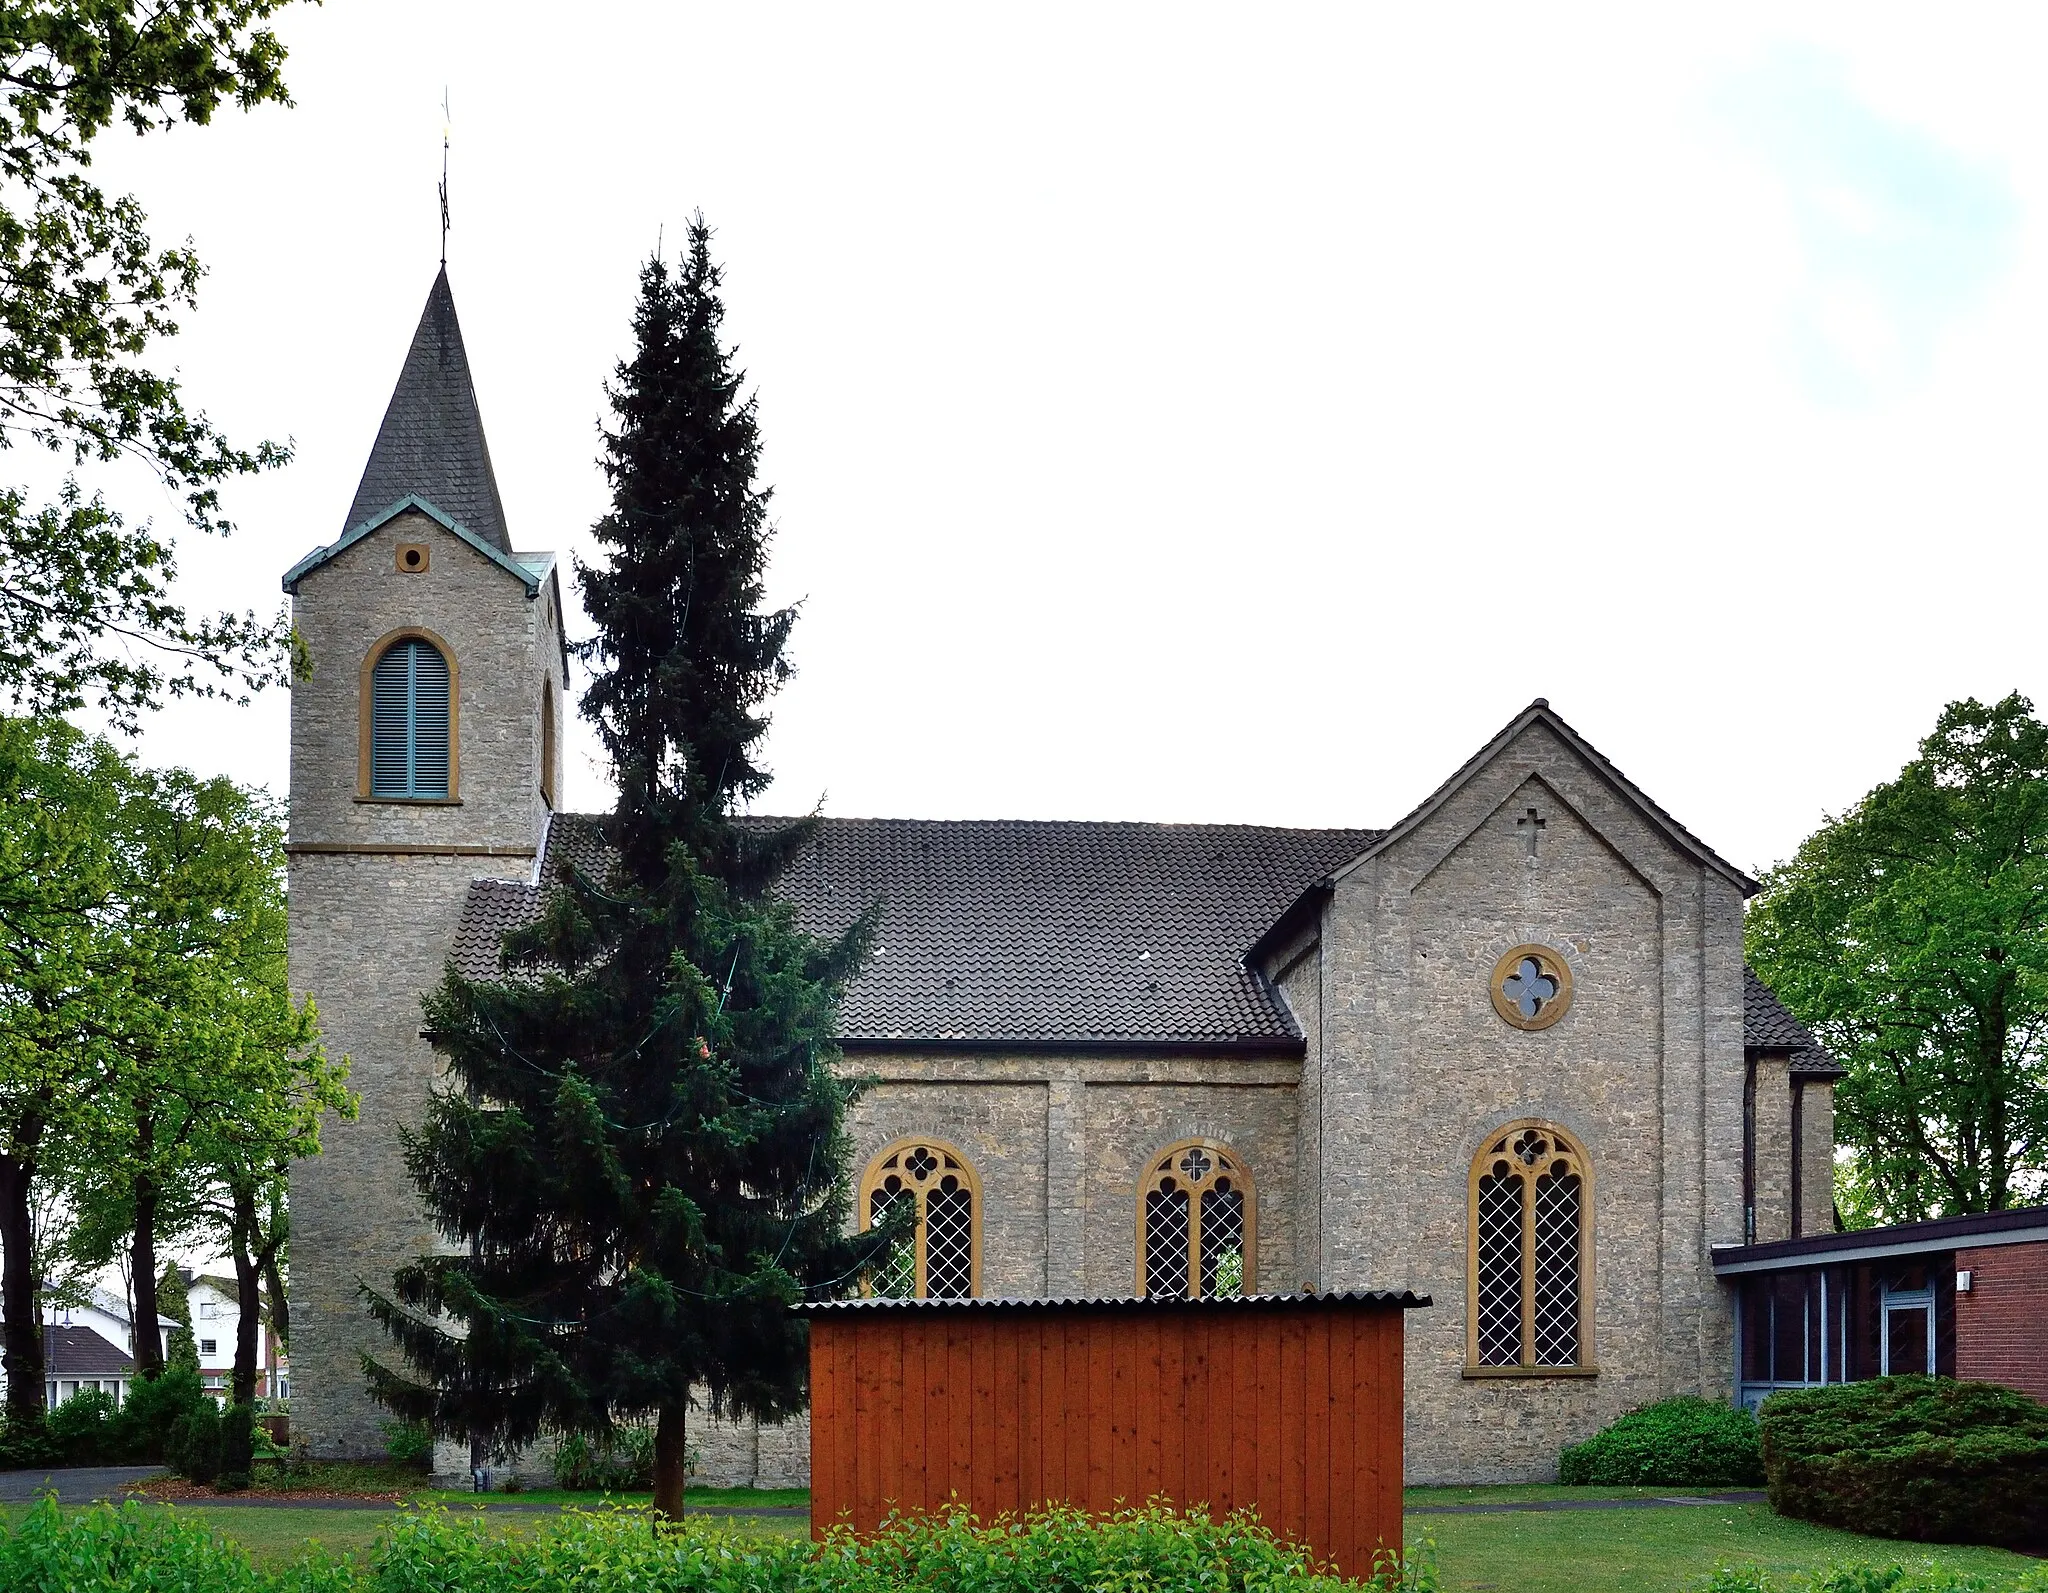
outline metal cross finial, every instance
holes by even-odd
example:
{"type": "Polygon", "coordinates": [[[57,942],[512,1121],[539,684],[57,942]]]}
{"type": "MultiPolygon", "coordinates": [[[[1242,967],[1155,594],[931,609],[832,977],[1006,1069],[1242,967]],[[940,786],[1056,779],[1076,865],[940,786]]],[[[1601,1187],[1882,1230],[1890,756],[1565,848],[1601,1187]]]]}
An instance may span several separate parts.
{"type": "Polygon", "coordinates": [[[447,238],[450,225],[448,182],[448,165],[452,118],[447,89],[444,85],[443,109],[444,113],[444,131],[443,168],[438,192],[441,218],[441,266],[445,269],[447,253],[447,238]]]}
{"type": "Polygon", "coordinates": [[[1538,856],[1541,834],[1546,824],[1546,820],[1540,816],[1536,808],[1532,807],[1527,810],[1526,816],[1517,819],[1517,826],[1523,828],[1527,831],[1528,852],[1529,858],[1534,859],[1538,856]]]}

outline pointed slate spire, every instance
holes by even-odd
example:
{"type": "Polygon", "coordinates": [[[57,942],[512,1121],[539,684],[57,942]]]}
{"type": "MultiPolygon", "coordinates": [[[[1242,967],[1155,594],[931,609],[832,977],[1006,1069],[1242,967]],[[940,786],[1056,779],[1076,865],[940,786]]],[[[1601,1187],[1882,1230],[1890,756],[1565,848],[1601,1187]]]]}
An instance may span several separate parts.
{"type": "Polygon", "coordinates": [[[410,494],[416,494],[502,552],[512,550],[445,266],[435,280],[377,436],[343,530],[352,529],[410,494]]]}

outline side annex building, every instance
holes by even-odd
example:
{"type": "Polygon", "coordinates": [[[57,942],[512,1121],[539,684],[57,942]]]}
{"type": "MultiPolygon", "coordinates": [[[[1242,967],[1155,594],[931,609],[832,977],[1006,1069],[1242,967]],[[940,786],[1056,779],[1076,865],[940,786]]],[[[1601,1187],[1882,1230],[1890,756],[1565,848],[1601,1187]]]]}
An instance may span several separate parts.
{"type": "MultiPolygon", "coordinates": [[[[882,902],[879,940],[841,1012],[845,1066],[873,1080],[852,1118],[861,1221],[901,1199],[917,1203],[919,1240],[892,1288],[925,1295],[1028,1298],[1404,1289],[1435,1298],[1406,1323],[1407,1472],[1414,1483],[1532,1480],[1553,1475],[1558,1450],[1644,1402],[1680,1392],[1734,1397],[1735,1312],[1714,1253],[1831,1230],[1834,1063],[1742,964],[1742,902],[1757,886],[1654,802],[1539,698],[1391,829],[830,818],[779,887],[820,933],[882,902]]],[[[361,1117],[328,1128],[326,1154],[294,1168],[293,1431],[323,1457],[382,1453],[385,1439],[360,1358],[385,1347],[360,1294],[437,1241],[415,1205],[400,1142],[442,1070],[421,1029],[420,1000],[450,960],[484,975],[562,857],[602,860],[602,817],[559,812],[568,670],[556,556],[513,549],[445,271],[435,281],[342,532],[284,577],[314,672],[292,691],[289,979],[318,1001],[330,1050],[351,1056],[361,1117]]],[[[778,1431],[711,1430],[702,1442],[706,1480],[800,1482],[808,1443],[799,1423],[778,1431]]]]}

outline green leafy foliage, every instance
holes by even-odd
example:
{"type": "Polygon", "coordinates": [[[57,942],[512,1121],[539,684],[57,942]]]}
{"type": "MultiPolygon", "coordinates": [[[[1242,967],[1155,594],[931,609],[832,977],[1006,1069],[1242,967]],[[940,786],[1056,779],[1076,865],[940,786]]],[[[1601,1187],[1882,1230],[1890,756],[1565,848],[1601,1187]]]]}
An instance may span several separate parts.
{"type": "MultiPolygon", "coordinates": [[[[151,1593],[201,1588],[222,1593],[594,1593],[597,1589],[679,1593],[1275,1593],[1338,1593],[1359,1586],[1320,1574],[1304,1551],[1279,1541],[1244,1516],[1220,1520],[1148,1507],[1097,1520],[1064,1510],[981,1525],[964,1514],[895,1522],[867,1540],[838,1531],[822,1543],[751,1536],[696,1520],[652,1532],[646,1510],[569,1511],[516,1536],[495,1535],[485,1523],[430,1507],[402,1512],[367,1563],[310,1557],[281,1572],[263,1573],[187,1515],[158,1507],[101,1506],[66,1517],[46,1498],[13,1531],[0,1533],[0,1584],[13,1593],[151,1593]]],[[[1438,1584],[1427,1556],[1387,1557],[1372,1587],[1431,1593],[1438,1584]]]]}
{"type": "Polygon", "coordinates": [[[1926,1561],[1911,1566],[1851,1563],[1829,1567],[1809,1576],[1775,1577],[1759,1566],[1721,1567],[1702,1585],[1701,1593],[2048,1593],[2048,1567],[2032,1568],[2010,1577],[1968,1572],[1926,1561]]]}
{"type": "Polygon", "coordinates": [[[654,1431],[643,1424],[617,1427],[607,1439],[592,1439],[573,1433],[558,1442],[551,1463],[557,1487],[570,1490],[616,1492],[641,1491],[652,1487],[654,1467],[654,1431]]]}
{"type": "Polygon", "coordinates": [[[161,1464],[169,1462],[173,1434],[183,1417],[203,1405],[212,1410],[213,1402],[205,1392],[195,1363],[192,1367],[174,1366],[157,1379],[131,1381],[126,1399],[116,1417],[109,1439],[108,1459],[132,1463],[161,1464]]]}
{"type": "Polygon", "coordinates": [[[238,1402],[228,1405],[220,1414],[220,1467],[216,1487],[227,1492],[246,1490],[250,1485],[255,1455],[255,1413],[252,1404],[238,1402]]]}
{"type": "Polygon", "coordinates": [[[1771,1506],[1783,1514],[1878,1536],[1943,1542],[2026,1544],[2048,1540],[2048,1407],[1998,1384],[1906,1376],[1776,1394],[1766,1401],[1761,1414],[1762,1447],[1771,1506]]]}
{"type": "Polygon", "coordinates": [[[12,1593],[252,1593],[376,1593],[351,1564],[311,1556],[283,1571],[267,1572],[254,1569],[246,1553],[191,1516],[131,1500],[117,1509],[106,1505],[67,1514],[46,1493],[12,1529],[0,1528],[0,1586],[12,1593]]]}
{"type": "Polygon", "coordinates": [[[165,1462],[179,1474],[197,1484],[212,1484],[220,1476],[223,1450],[223,1424],[220,1410],[210,1398],[204,1398],[178,1416],[171,1426],[165,1445],[165,1462]]]}
{"type": "Polygon", "coordinates": [[[60,1464],[62,1457],[59,1447],[51,1435],[46,1417],[40,1410],[26,1411],[10,1406],[0,1417],[0,1471],[37,1469],[60,1464]]]}
{"type": "Polygon", "coordinates": [[[56,1407],[48,1417],[47,1426],[50,1437],[66,1465],[87,1465],[105,1463],[110,1453],[110,1441],[114,1433],[115,1402],[111,1394],[95,1389],[79,1391],[56,1407]]]}
{"type": "Polygon", "coordinates": [[[1970,699],[1947,706],[1912,762],[1806,840],[1792,860],[1769,871],[1746,919],[1746,954],[1761,977],[1849,1071],[1836,1093],[1837,1139],[1855,1154],[1844,1214],[1879,1223],[2002,1209],[2039,1198],[2048,1187],[2048,729],[2016,693],[1988,706],[1970,699]]]}
{"type": "Polygon", "coordinates": [[[1563,1449],[1560,1459],[1559,1482],[1573,1485],[1756,1486],[1764,1480],[1757,1425],[1748,1411],[1688,1395],[1632,1410],[1587,1441],[1563,1449]]]}
{"type": "MultiPolygon", "coordinates": [[[[203,268],[190,247],[158,248],[135,198],[108,195],[91,178],[92,141],[117,123],[136,133],[210,121],[219,107],[289,103],[281,74],[285,49],[264,23],[282,0],[185,0],[162,6],[130,0],[11,0],[0,9],[0,449],[26,442],[78,467],[133,461],[153,474],[197,531],[224,533],[219,484],[285,462],[290,450],[268,442],[249,450],[232,445],[202,414],[187,409],[176,378],[151,364],[152,349],[178,331],[177,315],[195,306],[203,268]]],[[[33,711],[62,713],[92,700],[121,723],[167,695],[246,689],[278,678],[286,660],[284,620],[245,615],[192,616],[175,598],[175,543],[146,523],[137,526],[74,477],[42,505],[18,488],[0,490],[0,689],[33,711]]]]}
{"type": "Polygon", "coordinates": [[[393,1463],[409,1469],[424,1472],[431,1468],[434,1443],[432,1431],[425,1423],[417,1421],[387,1421],[381,1425],[386,1441],[386,1454],[393,1463]]]}

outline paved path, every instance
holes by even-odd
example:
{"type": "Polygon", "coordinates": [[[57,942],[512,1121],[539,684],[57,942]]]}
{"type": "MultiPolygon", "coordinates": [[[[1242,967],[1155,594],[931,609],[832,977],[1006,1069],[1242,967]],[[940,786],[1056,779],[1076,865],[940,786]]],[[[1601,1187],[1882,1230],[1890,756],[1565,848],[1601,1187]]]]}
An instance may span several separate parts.
{"type": "Polygon", "coordinates": [[[1763,1491],[1744,1490],[1705,1495],[1681,1495],[1595,1499],[1551,1499],[1447,1505],[1421,1505],[1405,1507],[1404,1514],[1414,1515],[1599,1510],[1663,1507],[1696,1507],[1764,1502],[1767,1496],[1763,1491]]]}
{"type": "Polygon", "coordinates": [[[54,1488],[61,1504],[83,1504],[102,1499],[119,1499],[127,1483],[163,1474],[164,1467],[131,1467],[60,1468],[48,1470],[0,1471],[0,1502],[23,1502],[32,1500],[45,1490],[54,1488]]]}

